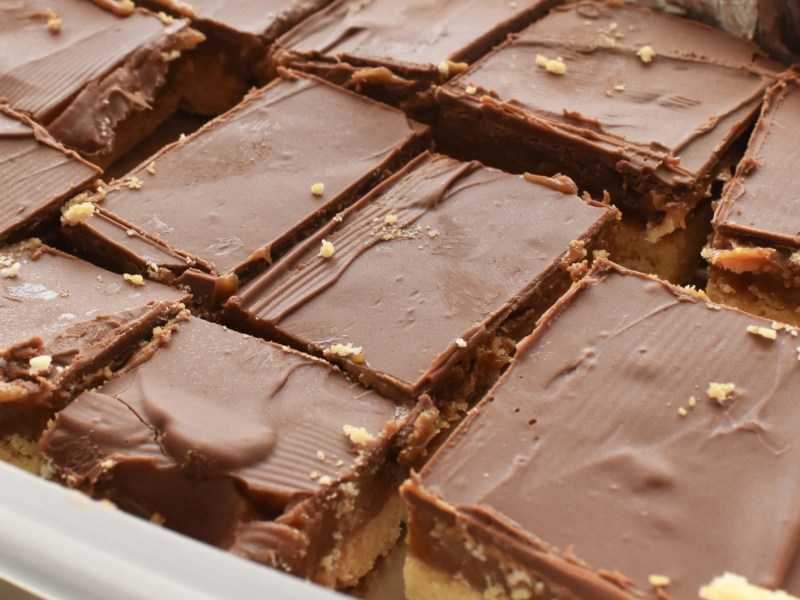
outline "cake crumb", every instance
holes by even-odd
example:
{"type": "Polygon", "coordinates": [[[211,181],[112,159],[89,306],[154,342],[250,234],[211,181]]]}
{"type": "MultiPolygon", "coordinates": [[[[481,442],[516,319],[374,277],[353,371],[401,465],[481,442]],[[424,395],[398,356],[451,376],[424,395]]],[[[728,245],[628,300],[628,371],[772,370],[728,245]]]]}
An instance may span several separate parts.
{"type": "Polygon", "coordinates": [[[46,24],[47,28],[51,33],[55,34],[60,32],[62,27],[62,20],[52,9],[48,9],[45,14],[47,20],[46,24]]]}
{"type": "Polygon", "coordinates": [[[155,175],[155,161],[151,161],[147,167],[146,170],[150,175],[155,175]]]}
{"type": "Polygon", "coordinates": [[[332,481],[331,477],[324,475],[319,477],[319,483],[326,486],[331,484],[333,482],[332,481]]]}
{"type": "Polygon", "coordinates": [[[68,226],[74,226],[85,221],[93,215],[95,206],[93,202],[89,201],[82,202],[73,204],[62,210],[61,223],[68,226]]]}
{"type": "Polygon", "coordinates": [[[321,246],[318,255],[323,258],[328,258],[332,257],[335,251],[334,245],[330,241],[322,239],[321,246]]]}
{"type": "Polygon", "coordinates": [[[538,66],[553,74],[562,75],[566,73],[567,69],[562,57],[558,57],[554,59],[551,59],[546,56],[541,54],[537,54],[535,61],[538,66]]]}
{"type": "Polygon", "coordinates": [[[131,11],[135,10],[136,6],[133,0],[118,0],[118,7],[126,11],[131,11]]]}
{"type": "Polygon", "coordinates": [[[16,278],[20,272],[21,266],[19,262],[15,262],[9,266],[0,269],[0,277],[5,278],[16,278]]]}
{"type": "Polygon", "coordinates": [[[336,343],[323,351],[323,355],[328,356],[333,355],[343,357],[351,357],[352,360],[358,364],[360,364],[364,362],[363,348],[348,342],[347,344],[336,343]]]}
{"type": "Polygon", "coordinates": [[[469,85],[465,88],[465,92],[469,95],[473,95],[477,93],[477,88],[473,85],[469,85]]]}
{"type": "Polygon", "coordinates": [[[723,405],[731,400],[736,387],[734,383],[726,383],[710,382],[706,393],[710,399],[716,400],[718,404],[723,405]]]}
{"type": "Polygon", "coordinates": [[[137,176],[132,176],[124,181],[124,185],[130,189],[134,190],[138,190],[142,188],[143,183],[137,176]]]}
{"type": "Polygon", "coordinates": [[[691,396],[688,400],[688,405],[691,407],[695,407],[697,403],[697,399],[695,396],[691,396]]]}
{"type": "Polygon", "coordinates": [[[751,325],[747,327],[747,332],[752,334],[757,335],[770,340],[775,340],[777,337],[777,331],[774,329],[755,325],[751,325]]]}
{"type": "Polygon", "coordinates": [[[163,328],[159,326],[157,326],[152,329],[152,334],[154,338],[159,337],[160,337],[163,332],[163,328]]]}
{"type": "Polygon", "coordinates": [[[145,281],[142,275],[138,274],[131,274],[125,273],[123,275],[123,279],[136,286],[145,286],[145,281]]]}
{"type": "Polygon", "coordinates": [[[618,92],[623,92],[625,89],[625,85],[623,84],[617,84],[613,86],[613,89],[618,92]]]}
{"type": "Polygon", "coordinates": [[[687,409],[683,407],[679,407],[678,410],[679,415],[682,417],[686,417],[688,414],[688,413],[687,409]]]}
{"type": "Polygon", "coordinates": [[[455,342],[458,347],[463,348],[467,347],[467,342],[462,338],[457,338],[455,342]]]}
{"type": "Polygon", "coordinates": [[[318,182],[313,184],[312,184],[310,188],[311,192],[314,196],[321,197],[324,193],[325,187],[324,183],[318,182]]]}
{"type": "Polygon", "coordinates": [[[324,452],[320,450],[319,449],[316,453],[316,458],[320,461],[324,461],[326,456],[324,452]]]}
{"type": "Polygon", "coordinates": [[[320,478],[320,474],[316,471],[311,471],[309,474],[309,478],[312,480],[316,480],[320,478]]]}
{"type": "Polygon", "coordinates": [[[728,572],[714,578],[710,584],[701,587],[699,591],[699,597],[705,600],[797,600],[797,598],[783,591],[773,591],[750,584],[745,577],[728,572]]]}
{"type": "Polygon", "coordinates": [[[608,259],[610,255],[608,251],[603,249],[596,249],[598,250],[593,250],[592,255],[594,259],[608,259]]]}
{"type": "Polygon", "coordinates": [[[174,17],[160,10],[157,14],[158,17],[164,25],[169,25],[173,24],[174,20],[174,17]]]}
{"type": "MultiPolygon", "coordinates": [[[[177,50],[173,50],[169,52],[161,52],[162,59],[166,62],[171,62],[176,60],[181,57],[181,52],[177,50]]],[[[185,134],[181,134],[184,138],[185,138],[185,134]]]]}
{"type": "Polygon", "coordinates": [[[664,587],[669,585],[670,581],[669,577],[662,575],[657,574],[653,574],[648,577],[649,584],[655,587],[664,587]]]}
{"type": "Polygon", "coordinates": [[[387,215],[384,219],[385,223],[389,225],[394,225],[398,222],[398,217],[393,214],[389,214],[391,215],[387,215]]]}
{"type": "Polygon", "coordinates": [[[48,372],[50,369],[52,361],[52,357],[48,355],[33,356],[29,361],[29,371],[31,375],[38,375],[39,373],[48,372]]]}
{"type": "Polygon", "coordinates": [[[637,55],[643,63],[647,64],[651,63],[656,55],[654,49],[649,45],[642,46],[637,52],[637,55]]]}
{"type": "Polygon", "coordinates": [[[446,78],[463,72],[467,70],[469,66],[468,63],[462,62],[457,63],[450,60],[445,60],[438,64],[438,72],[446,78]]]}
{"type": "Polygon", "coordinates": [[[179,136],[179,141],[184,141],[188,138],[187,137],[185,133],[181,133],[179,136]]]}
{"type": "Polygon", "coordinates": [[[375,437],[371,434],[363,427],[356,427],[352,425],[347,424],[343,426],[344,433],[348,436],[353,444],[360,445],[375,441],[375,437]]]}
{"type": "Polygon", "coordinates": [[[437,238],[440,234],[439,230],[433,229],[429,229],[427,233],[429,237],[429,238],[433,239],[437,238]]]}

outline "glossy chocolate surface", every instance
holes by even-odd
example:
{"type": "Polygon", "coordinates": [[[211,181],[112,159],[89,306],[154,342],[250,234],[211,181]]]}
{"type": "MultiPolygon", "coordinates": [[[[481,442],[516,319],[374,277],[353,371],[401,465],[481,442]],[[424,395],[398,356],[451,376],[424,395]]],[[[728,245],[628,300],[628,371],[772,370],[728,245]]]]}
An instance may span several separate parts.
{"type": "Polygon", "coordinates": [[[362,349],[365,362],[342,361],[349,369],[388,386],[387,393],[414,395],[426,391],[445,376],[450,368],[493,335],[503,321],[521,307],[547,276],[562,268],[571,241],[592,239],[613,218],[612,211],[585,203],[573,195],[472,163],[461,163],[441,155],[423,155],[348,211],[341,222],[333,221],[246,287],[228,304],[231,311],[319,355],[335,344],[349,344],[362,349]],[[319,257],[322,238],[332,243],[336,251],[331,258],[319,257]]]}
{"type": "MultiPolygon", "coordinates": [[[[271,550],[290,562],[292,553],[307,554],[309,544],[330,546],[330,534],[314,533],[320,510],[333,510],[340,497],[331,486],[358,479],[356,474],[372,460],[389,460],[389,441],[412,412],[346,379],[343,374],[326,363],[193,317],[165,334],[160,350],[144,353],[139,364],[97,390],[84,393],[59,414],[41,446],[59,472],[72,485],[116,501],[121,507],[213,544],[265,560],[271,550]],[[356,446],[343,429],[347,425],[369,432],[374,441],[356,446]],[[313,507],[303,503],[317,496],[313,507]]],[[[364,493],[380,498],[386,491],[368,490],[364,493]]]]}
{"type": "Polygon", "coordinates": [[[47,214],[57,212],[60,201],[76,193],[96,180],[100,174],[100,170],[62,147],[41,127],[20,114],[0,105],[0,188],[2,192],[0,199],[0,238],[5,238],[14,231],[23,228],[28,229],[47,214]]]}
{"type": "Polygon", "coordinates": [[[306,76],[290,76],[252,94],[234,110],[209,123],[193,135],[166,148],[120,182],[101,205],[102,224],[93,217],[80,226],[87,239],[101,236],[111,253],[136,256],[142,264],[149,262],[180,272],[190,266],[214,276],[243,270],[258,264],[263,266],[316,223],[331,215],[395,169],[426,143],[427,129],[408,120],[401,112],[306,76]],[[318,182],[325,186],[321,197],[312,193],[311,187],[318,182]],[[138,247],[147,242],[154,248],[148,253],[138,247]],[[116,229],[116,233],[103,233],[109,228],[116,229]],[[138,232],[128,236],[129,228],[138,232]]]}
{"type": "MultiPolygon", "coordinates": [[[[776,67],[753,43],[691,21],[636,7],[617,8],[597,2],[581,2],[554,9],[549,15],[513,37],[509,42],[443,88],[442,94],[474,108],[488,120],[493,113],[506,114],[524,134],[509,132],[510,137],[537,134],[559,149],[550,160],[570,162],[572,152],[578,165],[564,172],[577,179],[584,170],[592,174],[591,163],[601,161],[626,177],[640,195],[659,185],[661,198],[651,199],[656,208],[685,209],[684,203],[694,204],[706,189],[694,189],[700,180],[714,173],[721,155],[746,128],[756,114],[766,87],[774,80],[776,67]],[[559,75],[537,64],[537,56],[561,61],[566,71],[559,75]],[[655,52],[648,63],[638,53],[647,46],[655,52]],[[471,95],[464,90],[471,85],[477,89],[471,95]]],[[[593,190],[597,181],[580,181],[579,185],[593,190]]],[[[622,201],[612,191],[612,201],[622,201]]]]}
{"type": "Polygon", "coordinates": [[[777,86],[771,89],[744,158],[737,170],[736,176],[727,187],[714,221],[716,230],[724,235],[741,238],[748,237],[798,248],[800,243],[800,191],[797,185],[796,172],[800,157],[800,146],[797,142],[800,129],[800,73],[790,70],[777,86]]]}
{"type": "MultiPolygon", "coordinates": [[[[499,544],[534,572],[544,573],[571,592],[558,597],[626,598],[659,597],[648,581],[651,574],[665,575],[671,583],[662,590],[670,598],[695,598],[700,586],[726,571],[744,575],[753,583],[774,588],[787,586],[787,573],[798,548],[800,480],[796,468],[800,450],[795,443],[800,426],[794,391],[800,383],[797,332],[773,329],[768,321],[716,306],[667,284],[602,263],[602,267],[580,283],[543,318],[534,334],[521,344],[514,364],[484,401],[423,470],[419,486],[443,500],[490,545],[499,544]],[[707,391],[713,382],[734,385],[723,403],[711,398],[707,391]],[[751,325],[765,330],[747,331],[751,325]]],[[[467,575],[481,582],[480,573],[467,575]]]]}

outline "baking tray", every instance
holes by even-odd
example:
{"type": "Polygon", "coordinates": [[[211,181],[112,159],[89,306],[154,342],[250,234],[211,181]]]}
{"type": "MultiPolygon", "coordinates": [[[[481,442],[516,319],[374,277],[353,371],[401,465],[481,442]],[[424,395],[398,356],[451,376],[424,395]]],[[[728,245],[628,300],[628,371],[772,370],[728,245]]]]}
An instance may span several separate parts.
{"type": "Polygon", "coordinates": [[[250,562],[127,514],[106,503],[95,501],[79,492],[65,488],[0,462],[0,599],[5,600],[31,600],[38,597],[62,600],[136,600],[275,599],[334,600],[346,597],[275,570],[250,562]]]}

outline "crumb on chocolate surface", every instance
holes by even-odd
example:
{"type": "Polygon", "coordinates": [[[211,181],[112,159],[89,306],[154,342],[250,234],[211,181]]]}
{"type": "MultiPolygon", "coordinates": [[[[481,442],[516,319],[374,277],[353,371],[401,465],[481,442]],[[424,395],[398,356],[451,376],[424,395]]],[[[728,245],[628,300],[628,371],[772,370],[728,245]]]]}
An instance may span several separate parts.
{"type": "Polygon", "coordinates": [[[364,361],[363,348],[359,346],[354,346],[351,342],[346,344],[336,343],[323,351],[324,356],[330,356],[351,357],[354,362],[359,363],[363,363],[364,361]]]}
{"type": "Polygon", "coordinates": [[[567,67],[562,57],[557,57],[553,59],[541,54],[537,54],[535,61],[538,66],[553,74],[562,75],[566,73],[567,67]]]}
{"type": "Polygon", "coordinates": [[[344,434],[348,436],[352,443],[359,445],[369,443],[375,440],[375,437],[371,434],[363,427],[356,427],[346,423],[343,427],[344,434]]]}
{"type": "Polygon", "coordinates": [[[84,201],[86,202],[75,203],[70,205],[64,209],[62,211],[61,223],[69,226],[74,226],[85,221],[94,214],[94,203],[91,201],[84,201]]]}
{"type": "Polygon", "coordinates": [[[723,405],[732,399],[736,387],[734,383],[728,383],[710,382],[706,392],[709,398],[716,401],[719,405],[723,405]]]}
{"type": "Polygon", "coordinates": [[[323,239],[321,243],[320,249],[318,255],[323,258],[328,258],[332,257],[335,251],[335,246],[329,241],[323,239]]]}
{"type": "Polygon", "coordinates": [[[391,225],[393,225],[397,223],[398,219],[397,215],[391,214],[386,216],[384,220],[386,224],[391,225]]]}
{"type": "Polygon", "coordinates": [[[469,67],[468,63],[462,62],[456,62],[449,60],[443,60],[438,66],[438,71],[446,78],[466,71],[469,67]]]}
{"type": "Polygon", "coordinates": [[[649,45],[642,46],[637,52],[637,55],[643,63],[647,64],[651,63],[656,55],[654,49],[649,45]]]}
{"type": "Polygon", "coordinates": [[[147,167],[146,170],[150,175],[155,175],[155,161],[151,161],[147,167]]]}
{"type": "Polygon", "coordinates": [[[310,189],[312,194],[317,197],[324,195],[325,187],[324,183],[318,182],[313,184],[312,184],[310,189]]]}
{"type": "Polygon", "coordinates": [[[17,277],[20,271],[21,266],[19,262],[13,262],[13,263],[0,269],[0,277],[5,278],[13,278],[17,277]]]}
{"type": "Polygon", "coordinates": [[[670,581],[669,577],[663,575],[657,574],[651,574],[648,578],[650,584],[655,587],[664,587],[669,585],[670,581]]]}
{"type": "Polygon", "coordinates": [[[48,372],[50,369],[52,361],[52,357],[48,355],[33,356],[29,361],[29,370],[30,374],[35,375],[42,373],[48,372]]]}
{"type": "Polygon", "coordinates": [[[745,577],[727,572],[722,575],[714,578],[710,584],[701,587],[698,596],[704,600],[739,600],[743,599],[752,600],[797,600],[795,597],[783,591],[773,591],[753,585],[745,577]]]}
{"type": "Polygon", "coordinates": [[[769,328],[755,325],[751,325],[747,327],[747,332],[770,340],[775,340],[777,337],[777,331],[773,328],[769,328]]]}
{"type": "Polygon", "coordinates": [[[125,185],[130,189],[137,190],[142,188],[143,183],[137,176],[132,176],[126,180],[125,185]]]}
{"type": "Polygon", "coordinates": [[[131,274],[125,273],[123,275],[123,279],[128,282],[136,286],[145,286],[145,281],[142,275],[138,274],[131,274]]]}

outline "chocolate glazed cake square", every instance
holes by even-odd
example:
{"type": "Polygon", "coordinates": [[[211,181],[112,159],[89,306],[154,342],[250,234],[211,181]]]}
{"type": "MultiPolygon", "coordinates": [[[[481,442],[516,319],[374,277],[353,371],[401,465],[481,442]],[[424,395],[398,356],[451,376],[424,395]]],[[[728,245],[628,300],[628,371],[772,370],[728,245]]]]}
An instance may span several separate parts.
{"type": "Polygon", "coordinates": [[[795,443],[800,429],[795,390],[800,383],[797,330],[709,302],[707,298],[602,260],[541,318],[534,333],[520,343],[514,362],[501,379],[422,470],[401,488],[410,510],[406,580],[407,598],[542,598],[610,600],[656,599],[789,598],[750,587],[755,585],[797,593],[796,561],[800,528],[800,477],[796,469],[800,448],[795,443]]]}
{"type": "Polygon", "coordinates": [[[428,442],[438,431],[438,413],[425,396],[413,405],[395,403],[350,381],[331,364],[193,317],[165,329],[123,372],[100,388],[83,394],[56,417],[40,444],[58,479],[140,516],[236,554],[331,587],[350,585],[370,569],[377,557],[388,551],[399,535],[404,509],[396,488],[423,455],[428,442]]]}
{"type": "Polygon", "coordinates": [[[531,329],[536,318],[582,273],[614,221],[617,213],[605,205],[577,199],[570,181],[509,175],[480,165],[425,153],[327,225],[235,295],[226,305],[226,318],[242,330],[285,342],[319,356],[324,356],[388,397],[411,400],[420,394],[429,393],[438,404],[454,411],[465,408],[474,394],[481,393],[508,361],[516,340],[531,329]]]}
{"type": "Polygon", "coordinates": [[[714,218],[714,240],[703,252],[710,265],[709,295],[715,300],[739,307],[750,312],[800,326],[800,193],[797,186],[796,171],[800,158],[800,146],[797,142],[797,133],[800,129],[800,72],[790,69],[768,93],[765,104],[744,158],[738,166],[736,175],[727,186],[714,218]]]}
{"type": "Polygon", "coordinates": [[[175,109],[180,100],[179,90],[169,89],[167,83],[174,68],[182,64],[181,55],[198,45],[204,39],[200,33],[190,28],[185,20],[163,21],[147,11],[124,7],[113,2],[66,0],[24,0],[19,2],[6,2],[0,9],[0,94],[13,109],[26,114],[45,127],[60,142],[97,164],[106,166],[149,134],[175,109]],[[114,10],[103,9],[99,4],[105,5],[114,10]]]}

